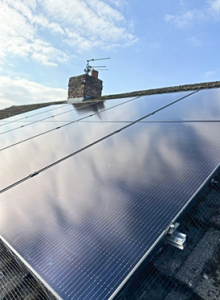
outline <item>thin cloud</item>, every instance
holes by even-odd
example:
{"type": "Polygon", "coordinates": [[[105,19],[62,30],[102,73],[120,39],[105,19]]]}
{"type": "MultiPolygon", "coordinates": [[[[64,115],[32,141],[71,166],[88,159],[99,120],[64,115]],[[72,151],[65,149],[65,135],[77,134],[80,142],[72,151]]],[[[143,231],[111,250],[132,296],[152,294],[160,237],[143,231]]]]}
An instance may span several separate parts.
{"type": "Polygon", "coordinates": [[[189,25],[196,20],[200,20],[206,18],[205,14],[203,11],[199,10],[191,10],[193,11],[189,11],[181,15],[171,15],[167,14],[165,17],[165,21],[175,25],[178,27],[185,27],[189,25]]]}
{"type": "Polygon", "coordinates": [[[218,70],[211,70],[213,71],[209,71],[205,73],[206,78],[207,77],[211,77],[216,74],[218,70]]]}
{"type": "Polygon", "coordinates": [[[158,42],[152,42],[151,44],[150,42],[150,47],[154,49],[160,48],[161,46],[162,45],[158,42]]]}
{"type": "Polygon", "coordinates": [[[209,1],[210,7],[210,9],[214,12],[218,14],[220,13],[220,0],[216,0],[212,1],[209,1]]]}
{"type": "Polygon", "coordinates": [[[183,6],[187,5],[188,1],[184,0],[179,0],[179,5],[183,6]]]}
{"type": "Polygon", "coordinates": [[[12,78],[5,76],[0,76],[0,110],[10,106],[15,105],[19,105],[37,103],[50,102],[63,100],[67,99],[67,91],[64,89],[47,87],[43,85],[20,78],[12,78]]]}
{"type": "MultiPolygon", "coordinates": [[[[182,14],[176,15],[171,15],[169,14],[165,15],[165,21],[169,23],[173,24],[178,27],[182,28],[190,25],[197,21],[206,20],[212,20],[213,16],[218,17],[219,17],[220,13],[220,0],[207,0],[203,8],[195,10],[190,10],[182,14]]],[[[184,1],[180,1],[180,4],[184,4],[186,2],[184,1]]]]}
{"type": "Polygon", "coordinates": [[[186,40],[189,42],[193,45],[197,47],[204,45],[203,44],[203,42],[202,41],[198,39],[193,36],[194,37],[192,37],[186,40]]]}
{"type": "Polygon", "coordinates": [[[127,1],[123,0],[108,0],[109,4],[116,6],[118,8],[120,8],[126,5],[127,5],[127,1]]]}

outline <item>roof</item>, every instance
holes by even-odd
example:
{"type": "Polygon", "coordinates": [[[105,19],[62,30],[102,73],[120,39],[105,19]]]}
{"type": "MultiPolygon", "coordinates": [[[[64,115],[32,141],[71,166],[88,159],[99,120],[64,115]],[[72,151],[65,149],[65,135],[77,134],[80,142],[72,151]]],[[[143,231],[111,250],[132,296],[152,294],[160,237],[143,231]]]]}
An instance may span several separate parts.
{"type": "Polygon", "coordinates": [[[64,298],[69,286],[71,295],[81,294],[81,299],[87,290],[90,298],[99,299],[107,299],[106,290],[112,293],[111,300],[139,270],[140,265],[162,242],[171,221],[181,218],[185,223],[183,214],[188,206],[202,201],[198,198],[198,192],[205,191],[212,177],[216,176],[219,160],[219,142],[217,138],[219,116],[218,111],[218,90],[211,90],[184,92],[146,97],[133,96],[123,100],[105,101],[100,111],[76,110],[70,105],[61,105],[45,111],[31,113],[23,118],[17,118],[5,123],[7,130],[2,132],[4,145],[1,152],[4,174],[1,178],[1,212],[3,216],[1,226],[4,236],[28,263],[30,267],[58,293],[58,297],[64,298]],[[80,282],[82,289],[73,284],[74,276],[78,276],[72,260],[76,261],[78,265],[85,264],[78,269],[82,275],[80,282]],[[88,285],[88,278],[91,284],[93,278],[98,278],[101,285],[98,289],[88,285]],[[17,227],[10,229],[13,214],[17,221],[17,227]],[[116,270],[120,265],[119,274],[109,273],[110,269],[116,270]],[[99,261],[105,268],[96,269],[99,261]],[[90,267],[91,277],[86,274],[90,267]],[[68,272],[71,276],[63,280],[68,272]],[[86,252],[82,261],[82,251],[86,252]],[[61,279],[62,285],[55,283],[61,279]],[[10,169],[5,162],[11,165],[10,169]],[[108,280],[103,281],[106,275],[108,280]]]}
{"type": "MultiPolygon", "coordinates": [[[[93,99],[91,101],[98,100],[116,99],[120,98],[133,97],[148,95],[159,94],[176,92],[185,91],[198,90],[205,89],[216,88],[220,87],[220,81],[215,81],[217,82],[209,82],[193,84],[189,84],[177,86],[168,87],[152,89],[131,92],[119,94],[106,95],[99,98],[93,99]]],[[[0,120],[6,118],[33,110],[51,105],[62,104],[66,103],[66,99],[62,101],[50,102],[47,103],[31,104],[24,105],[14,106],[1,110],[0,111],[0,120]]]]}

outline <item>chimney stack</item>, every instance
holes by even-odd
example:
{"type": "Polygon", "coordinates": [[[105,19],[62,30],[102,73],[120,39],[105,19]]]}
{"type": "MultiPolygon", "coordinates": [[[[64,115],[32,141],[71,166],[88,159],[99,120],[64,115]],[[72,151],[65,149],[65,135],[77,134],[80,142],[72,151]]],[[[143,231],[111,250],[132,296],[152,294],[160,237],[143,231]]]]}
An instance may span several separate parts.
{"type": "Polygon", "coordinates": [[[103,85],[102,86],[102,82],[98,77],[98,71],[94,70],[92,70],[91,75],[85,74],[82,75],[69,78],[68,91],[68,101],[71,102],[77,102],[89,99],[101,97],[103,85]]]}

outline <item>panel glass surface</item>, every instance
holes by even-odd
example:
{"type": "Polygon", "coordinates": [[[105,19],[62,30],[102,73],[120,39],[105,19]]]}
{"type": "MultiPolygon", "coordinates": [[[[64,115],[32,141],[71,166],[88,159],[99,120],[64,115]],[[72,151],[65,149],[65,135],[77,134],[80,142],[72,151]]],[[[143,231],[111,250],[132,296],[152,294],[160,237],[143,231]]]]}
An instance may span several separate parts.
{"type": "Polygon", "coordinates": [[[61,122],[65,123],[68,122],[72,122],[75,120],[80,120],[95,114],[99,114],[99,110],[103,111],[110,108],[115,106],[121,104],[131,101],[137,98],[126,98],[110,100],[106,101],[105,106],[103,101],[101,101],[96,104],[83,102],[81,103],[70,104],[60,105],[59,107],[55,106],[51,106],[50,110],[49,106],[43,109],[39,109],[26,113],[15,116],[16,118],[14,121],[12,118],[6,119],[12,121],[6,122],[2,122],[0,128],[0,134],[4,134],[13,130],[17,130],[23,127],[27,127],[31,125],[36,123],[41,122],[47,123],[56,121],[57,122],[61,122]]]}
{"type": "Polygon", "coordinates": [[[37,134],[40,129],[46,130],[46,126],[39,127],[40,122],[36,128],[36,124],[5,134],[6,140],[2,141],[6,147],[9,143],[11,145],[20,139],[21,143],[18,144],[4,150],[0,151],[1,170],[0,175],[0,190],[43,167],[67,155],[82,148],[95,141],[120,128],[121,128],[121,124],[95,124],[79,123],[78,122],[62,128],[57,129],[29,140],[22,142],[22,138],[24,138],[24,134],[28,132],[27,136],[33,136],[37,134]]]}
{"type": "Polygon", "coordinates": [[[29,139],[31,139],[37,136],[42,134],[43,135],[49,133],[50,130],[56,130],[57,127],[63,126],[66,122],[45,122],[41,121],[43,122],[38,122],[33,124],[30,126],[25,126],[27,123],[20,122],[21,125],[22,123],[24,127],[4,133],[0,134],[0,151],[8,147],[12,147],[13,146],[17,143],[21,143],[29,139]]]}
{"type": "MultiPolygon", "coordinates": [[[[103,110],[97,110],[97,112],[94,116],[87,118],[81,121],[90,121],[88,122],[101,121],[105,122],[108,121],[118,121],[122,122],[123,121],[130,122],[138,119],[148,114],[153,112],[166,105],[176,100],[184,97],[190,94],[190,92],[182,92],[178,93],[174,93],[164,94],[157,95],[143,96],[132,101],[129,101],[121,105],[108,109],[107,102],[113,100],[108,100],[104,101],[105,109],[103,110]]],[[[64,116],[57,117],[56,120],[61,121],[67,121],[66,117],[68,117],[67,114],[64,118],[64,116]]],[[[184,101],[185,99],[181,100],[184,101]]]]}
{"type": "Polygon", "coordinates": [[[100,119],[100,114],[101,114],[116,107],[118,108],[123,105],[134,101],[138,98],[136,97],[128,97],[130,98],[111,99],[97,102],[97,103],[84,101],[80,103],[75,103],[70,105],[74,108],[73,109],[72,113],[67,114],[60,116],[56,116],[56,120],[59,121],[64,121],[64,122],[68,121],[72,121],[72,119],[86,119],[86,118],[95,115],[93,114],[97,115],[98,119],[100,119]],[[75,116],[76,111],[77,113],[77,118],[75,116]]]}
{"type": "Polygon", "coordinates": [[[53,106],[53,108],[49,109],[49,107],[44,108],[44,110],[41,109],[41,112],[37,112],[39,111],[39,109],[31,111],[28,115],[27,113],[18,115],[20,117],[16,120],[10,122],[1,124],[0,129],[0,134],[6,133],[21,128],[21,126],[25,127],[35,123],[40,122],[53,121],[53,120],[56,115],[65,114],[74,110],[71,105],[66,104],[59,107],[53,106]]]}
{"type": "Polygon", "coordinates": [[[8,123],[12,123],[13,122],[30,118],[33,116],[37,115],[41,115],[41,113],[44,113],[48,111],[54,111],[61,109],[61,108],[66,106],[66,104],[60,104],[62,105],[57,104],[59,105],[48,105],[48,106],[36,109],[26,112],[3,119],[0,120],[0,124],[3,125],[8,123]]]}
{"type": "Polygon", "coordinates": [[[127,98],[108,99],[109,100],[98,101],[98,103],[91,102],[91,103],[84,101],[81,103],[77,103],[71,104],[74,108],[74,109],[78,110],[79,114],[86,115],[89,113],[89,114],[93,112],[98,112],[98,111],[107,109],[111,107],[132,101],[136,99],[138,97],[125,97],[127,98]]]}
{"type": "MultiPolygon", "coordinates": [[[[104,300],[109,298],[188,201],[220,161],[220,142],[217,137],[220,127],[219,123],[167,124],[150,124],[138,123],[85,150],[9,190],[0,195],[0,231],[4,237],[51,286],[64,299],[104,300]]],[[[54,148],[53,155],[59,147],[64,147],[64,143],[58,143],[54,148]]],[[[33,155],[26,160],[27,165],[31,164],[33,155]]]]}
{"type": "Polygon", "coordinates": [[[161,111],[154,115],[146,119],[146,121],[220,121],[220,89],[208,89],[206,90],[202,90],[185,99],[166,109],[161,111]]]}

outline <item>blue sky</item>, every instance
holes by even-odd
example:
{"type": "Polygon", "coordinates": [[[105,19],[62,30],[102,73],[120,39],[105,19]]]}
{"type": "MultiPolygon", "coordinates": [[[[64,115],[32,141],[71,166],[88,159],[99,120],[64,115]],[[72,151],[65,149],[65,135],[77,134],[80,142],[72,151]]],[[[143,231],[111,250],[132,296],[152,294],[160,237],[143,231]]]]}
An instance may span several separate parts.
{"type": "Polygon", "coordinates": [[[98,77],[103,80],[103,94],[113,94],[159,87],[220,80],[219,54],[220,50],[220,0],[156,0],[152,1],[132,0],[0,0],[0,109],[13,105],[41,102],[46,102],[66,99],[68,82],[69,77],[82,74],[86,64],[87,59],[111,56],[111,60],[104,61],[100,64],[106,64],[109,70],[100,72],[98,77]]]}

